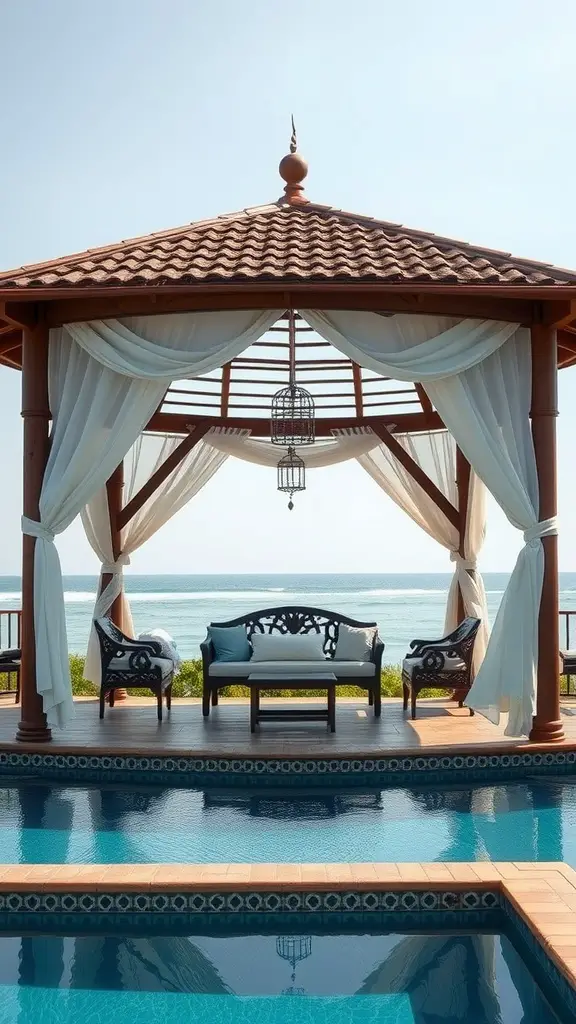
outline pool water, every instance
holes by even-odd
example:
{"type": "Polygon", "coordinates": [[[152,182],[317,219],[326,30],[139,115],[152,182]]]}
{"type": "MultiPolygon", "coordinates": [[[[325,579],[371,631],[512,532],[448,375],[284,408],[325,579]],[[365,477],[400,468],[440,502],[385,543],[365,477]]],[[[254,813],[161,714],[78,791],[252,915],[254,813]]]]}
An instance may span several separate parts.
{"type": "Polygon", "coordinates": [[[123,936],[112,935],[0,937],[0,1024],[97,1024],[113,1020],[115,1024],[358,1024],[557,1024],[558,1020],[509,939],[494,934],[454,934],[235,935],[123,936]]]}
{"type": "Polygon", "coordinates": [[[0,861],[25,863],[268,862],[463,861],[481,859],[501,861],[564,860],[576,867],[576,779],[536,779],[528,781],[492,786],[422,787],[409,789],[323,790],[179,789],[103,787],[83,788],[11,780],[0,791],[0,861]]]}

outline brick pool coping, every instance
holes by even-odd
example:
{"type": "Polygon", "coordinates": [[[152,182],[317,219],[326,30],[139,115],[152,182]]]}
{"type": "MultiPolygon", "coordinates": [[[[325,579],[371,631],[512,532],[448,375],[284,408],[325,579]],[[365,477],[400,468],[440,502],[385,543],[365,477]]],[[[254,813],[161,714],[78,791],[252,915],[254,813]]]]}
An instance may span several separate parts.
{"type": "Polygon", "coordinates": [[[215,903],[222,896],[222,909],[229,908],[232,893],[240,910],[253,910],[250,900],[277,900],[279,908],[291,910],[372,909],[369,900],[376,901],[382,892],[391,904],[399,893],[403,909],[408,909],[407,896],[424,910],[433,905],[469,909],[472,905],[489,907],[494,898],[513,909],[536,941],[574,991],[576,987],[576,872],[563,863],[527,862],[493,863],[483,862],[466,863],[257,864],[227,864],[205,865],[177,864],[84,865],[0,865],[0,905],[9,914],[20,899],[22,910],[68,911],[67,898],[72,909],[86,910],[81,893],[100,910],[119,911],[121,899],[134,899],[134,909],[140,910],[139,899],[147,909],[162,910],[164,906],[145,902],[165,899],[166,909],[191,907],[201,911],[205,902],[208,910],[221,909],[215,903]]]}

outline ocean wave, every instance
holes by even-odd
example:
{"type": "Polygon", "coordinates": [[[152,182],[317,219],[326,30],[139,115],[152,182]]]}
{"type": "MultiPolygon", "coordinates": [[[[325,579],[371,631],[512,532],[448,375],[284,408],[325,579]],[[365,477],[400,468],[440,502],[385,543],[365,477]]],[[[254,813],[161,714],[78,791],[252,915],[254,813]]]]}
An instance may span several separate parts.
{"type": "MultiPolygon", "coordinates": [[[[232,590],[180,592],[176,591],[158,592],[132,591],[128,588],[127,595],[131,603],[152,603],[214,601],[264,602],[270,604],[276,594],[286,594],[286,603],[308,604],[312,602],[338,600],[359,601],[376,598],[389,599],[401,597],[414,597],[445,598],[447,590],[416,588],[400,588],[340,591],[335,590],[321,591],[288,590],[287,588],[271,588],[258,591],[254,590],[236,591],[232,590]]],[[[66,591],[63,596],[66,604],[95,602],[96,592],[78,591],[66,591]]],[[[0,602],[21,601],[20,592],[0,592],[0,602]]],[[[503,591],[490,591],[487,593],[503,593],[503,591]]]]}

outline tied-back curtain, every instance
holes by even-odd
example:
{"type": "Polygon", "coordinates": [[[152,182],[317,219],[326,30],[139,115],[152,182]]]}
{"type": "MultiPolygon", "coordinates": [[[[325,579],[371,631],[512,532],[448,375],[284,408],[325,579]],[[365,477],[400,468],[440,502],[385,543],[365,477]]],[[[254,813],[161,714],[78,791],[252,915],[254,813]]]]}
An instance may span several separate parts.
{"type": "Polygon", "coordinates": [[[268,330],[282,312],[276,311],[244,311],[204,314],[190,313],[75,324],[51,330],[49,348],[49,394],[53,423],[49,456],[40,497],[40,522],[22,517],[23,532],[36,538],[34,562],[34,591],[37,688],[50,726],[63,726],[73,713],[61,570],[54,537],[66,529],[116,469],[158,407],[170,382],[213,370],[242,351],[268,330]]]}
{"type": "MultiPolygon", "coordinates": [[[[124,632],[133,636],[133,625],[130,605],[124,589],[123,567],[129,564],[131,555],[148,540],[201,490],[221,466],[228,456],[201,439],[121,530],[121,554],[114,560],[111,543],[110,517],[106,487],[101,488],[82,512],[82,519],[89,543],[102,562],[101,574],[111,574],[111,579],[96,601],[93,620],[106,615],[118,596],[122,598],[122,621],[124,632]]],[[[127,505],[182,442],[182,437],[166,434],[142,434],[130,450],[124,461],[124,482],[123,508],[127,505]]],[[[84,674],[87,679],[99,685],[101,677],[99,646],[94,628],[91,629],[84,674]]],[[[228,428],[226,433],[233,437],[245,436],[248,432],[228,428]]]]}
{"type": "Polygon", "coordinates": [[[529,331],[520,328],[513,345],[505,345],[488,359],[461,375],[434,382],[427,386],[427,392],[451,433],[457,428],[459,446],[503,509],[512,525],[523,532],[524,542],[497,614],[485,659],[466,702],[497,724],[501,712],[509,712],[507,735],[525,735],[529,733],[536,707],[538,645],[538,618],[544,570],[544,556],[541,537],[558,532],[556,519],[539,521],[539,494],[537,472],[529,417],[531,400],[531,349],[529,331]],[[463,420],[458,414],[459,408],[467,408],[467,417],[463,420]]]}
{"type": "MultiPolygon", "coordinates": [[[[457,554],[460,543],[459,532],[438,506],[384,443],[372,451],[358,456],[358,461],[374,480],[410,518],[430,536],[448,550],[456,567],[448,594],[445,622],[446,633],[451,632],[458,623],[458,592],[461,588],[465,614],[480,617],[482,624],[474,650],[474,671],[478,669],[485,654],[489,633],[485,589],[476,565],[476,560],[484,538],[485,528],[485,488],[472,471],[470,475],[470,488],[464,559],[457,554]]],[[[458,495],[456,483],[456,446],[453,438],[446,430],[413,435],[395,434],[396,439],[454,507],[458,508],[458,495]]]]}
{"type": "MultiPolygon", "coordinates": [[[[297,448],[298,455],[303,459],[307,468],[321,468],[347,461],[371,450],[379,444],[379,440],[370,428],[349,432],[337,432],[333,440],[317,441],[312,446],[301,446],[297,448]]],[[[278,445],[244,436],[239,433],[220,428],[215,428],[207,433],[205,440],[216,449],[238,458],[261,466],[276,467],[280,458],[284,453],[284,449],[278,445]]]]}
{"type": "Polygon", "coordinates": [[[557,532],[556,519],[540,521],[538,485],[529,415],[531,388],[531,356],[529,332],[517,324],[416,315],[382,316],[366,312],[300,310],[302,316],[318,333],[353,360],[381,374],[403,380],[422,382],[445,424],[476,473],[498,501],[511,522],[524,533],[524,544],[500,607],[484,659],[466,703],[498,723],[500,712],[509,711],[506,735],[528,735],[535,711],[538,650],[538,616],[543,582],[544,558],[541,537],[557,532]]]}

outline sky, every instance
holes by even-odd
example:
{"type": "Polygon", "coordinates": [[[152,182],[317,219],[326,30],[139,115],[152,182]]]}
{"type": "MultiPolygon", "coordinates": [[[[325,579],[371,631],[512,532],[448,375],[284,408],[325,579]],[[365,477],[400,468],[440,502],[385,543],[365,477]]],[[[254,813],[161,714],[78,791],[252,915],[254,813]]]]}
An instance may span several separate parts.
{"type": "MultiPolygon", "coordinates": [[[[276,167],[288,148],[291,112],[295,115],[300,150],[310,163],[306,191],[312,200],[566,267],[576,266],[575,210],[573,201],[576,5],[572,0],[487,0],[474,6],[457,0],[354,0],[251,0],[243,5],[231,0],[98,0],[97,5],[75,0],[0,0],[0,96],[0,268],[7,269],[278,199],[282,186],[276,167]]],[[[274,471],[229,459],[199,495],[132,558],[131,571],[140,573],[351,572],[448,572],[448,554],[406,518],[355,462],[308,473],[308,487],[291,514],[275,488],[274,471]]],[[[20,572],[21,453],[20,374],[0,367],[0,443],[3,489],[0,511],[0,575],[20,572]]],[[[576,572],[576,545],[571,525],[576,496],[573,448],[576,424],[576,368],[560,373],[559,462],[560,569],[576,572]]],[[[480,565],[484,570],[509,571],[522,542],[493,501],[480,565]]],[[[64,573],[95,573],[98,566],[78,520],[58,540],[64,573]]]]}

